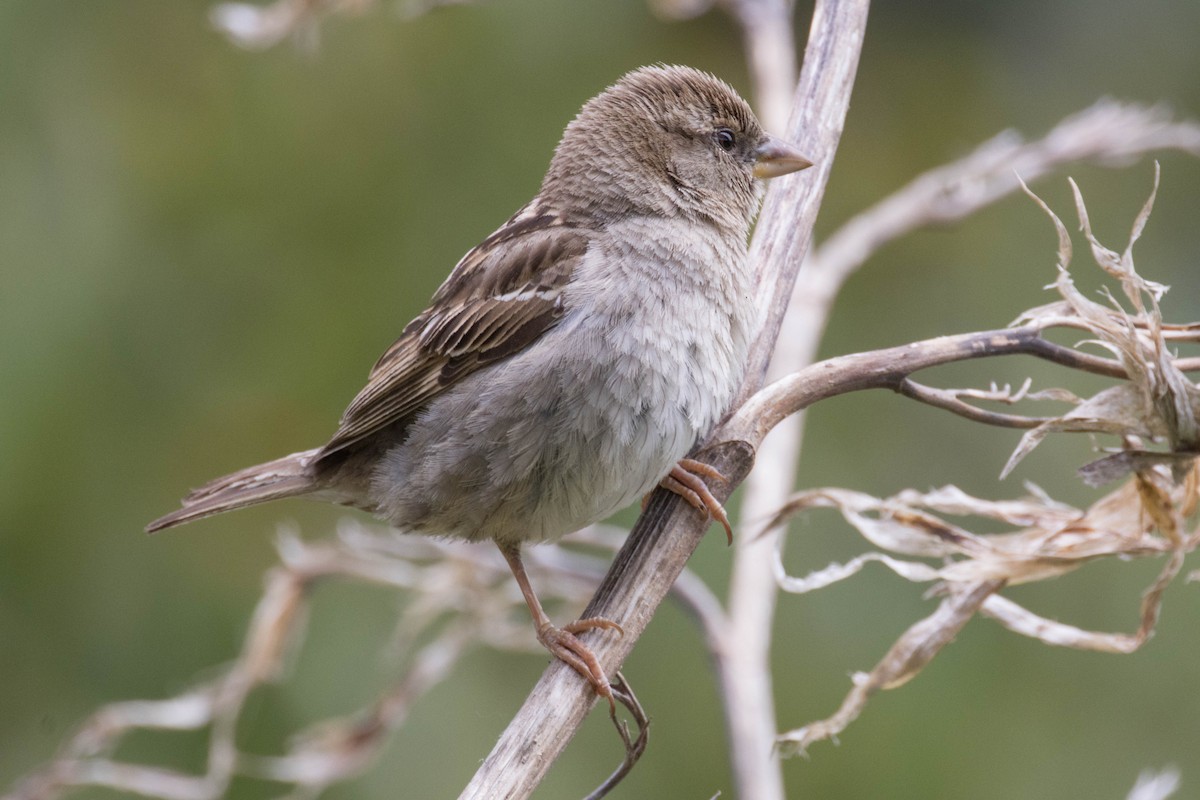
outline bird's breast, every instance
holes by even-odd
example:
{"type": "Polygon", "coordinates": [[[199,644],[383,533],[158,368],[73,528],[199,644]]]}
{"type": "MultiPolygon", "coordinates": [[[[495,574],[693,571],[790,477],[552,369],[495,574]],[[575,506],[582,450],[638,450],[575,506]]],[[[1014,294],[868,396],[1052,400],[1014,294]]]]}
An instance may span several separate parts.
{"type": "Polygon", "coordinates": [[[613,232],[594,243],[577,268],[565,295],[565,313],[557,325],[520,353],[472,375],[432,403],[404,443],[388,456],[375,482],[382,506],[395,523],[447,535],[515,541],[554,538],[609,516],[649,491],[723,415],[742,379],[753,318],[742,242],[707,233],[686,232],[669,223],[613,232]]]}

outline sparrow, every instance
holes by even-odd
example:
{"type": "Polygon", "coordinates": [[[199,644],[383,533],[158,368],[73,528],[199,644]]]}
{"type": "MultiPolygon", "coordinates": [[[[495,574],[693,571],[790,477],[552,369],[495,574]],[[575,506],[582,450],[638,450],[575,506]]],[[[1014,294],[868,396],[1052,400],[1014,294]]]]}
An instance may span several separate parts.
{"type": "Polygon", "coordinates": [[[306,497],[361,509],[404,531],[495,543],[507,561],[533,616],[538,641],[581,674],[612,705],[613,695],[604,670],[577,634],[594,629],[621,630],[611,620],[589,617],[558,628],[546,616],[520,558],[523,543],[551,540],[612,515],[662,484],[731,530],[723,509],[704,482],[721,474],[686,454],[723,418],[742,380],[749,346],[758,326],[747,259],[747,239],[762,196],[761,181],[812,166],[794,146],[766,134],[747,103],[729,85],[709,74],[682,66],[652,66],[631,71],[586,104],[566,128],[536,197],[460,260],[429,303],[379,359],[328,443],[218,478],[186,495],[180,509],[148,524],[151,532],[243,507],[287,497],[306,497]]]}

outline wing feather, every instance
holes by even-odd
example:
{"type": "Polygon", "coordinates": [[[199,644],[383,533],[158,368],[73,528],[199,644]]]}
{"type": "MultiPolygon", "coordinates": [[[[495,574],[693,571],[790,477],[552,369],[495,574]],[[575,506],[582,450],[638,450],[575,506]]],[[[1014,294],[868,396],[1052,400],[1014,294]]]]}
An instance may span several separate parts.
{"type": "Polygon", "coordinates": [[[566,286],[576,265],[588,247],[590,231],[565,224],[559,215],[531,205],[526,207],[464,257],[436,293],[428,309],[411,322],[400,337],[377,361],[366,384],[343,414],[338,430],[317,456],[318,460],[332,455],[386,427],[414,418],[433,398],[474,371],[525,348],[555,324],[563,312],[566,286]]]}

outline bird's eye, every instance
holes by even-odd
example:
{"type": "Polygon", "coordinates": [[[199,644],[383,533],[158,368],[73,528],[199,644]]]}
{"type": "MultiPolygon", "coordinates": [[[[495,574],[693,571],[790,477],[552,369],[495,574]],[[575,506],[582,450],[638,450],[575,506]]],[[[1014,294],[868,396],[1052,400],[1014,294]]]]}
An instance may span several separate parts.
{"type": "Polygon", "coordinates": [[[725,128],[720,128],[715,131],[713,135],[716,143],[722,150],[729,152],[733,149],[735,142],[735,137],[732,131],[725,128]]]}

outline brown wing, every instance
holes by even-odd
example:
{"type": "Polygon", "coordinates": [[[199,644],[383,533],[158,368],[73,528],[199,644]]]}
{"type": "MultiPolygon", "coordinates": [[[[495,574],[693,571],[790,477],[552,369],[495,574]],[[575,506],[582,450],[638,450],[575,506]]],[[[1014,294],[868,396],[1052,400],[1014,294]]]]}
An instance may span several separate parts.
{"type": "Polygon", "coordinates": [[[563,311],[563,293],[572,271],[588,247],[589,231],[565,225],[561,217],[530,204],[465,256],[435,294],[429,307],[406,327],[402,336],[381,357],[372,369],[368,382],[342,416],[337,432],[321,451],[317,459],[331,455],[392,424],[412,417],[445,389],[481,367],[522,350],[555,324],[563,311]]]}

